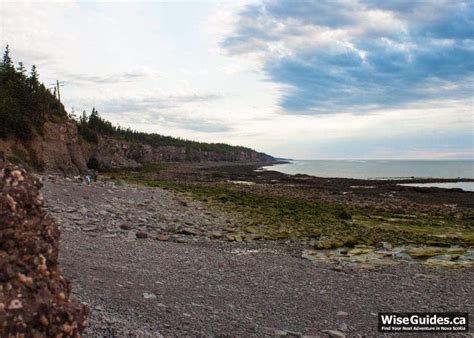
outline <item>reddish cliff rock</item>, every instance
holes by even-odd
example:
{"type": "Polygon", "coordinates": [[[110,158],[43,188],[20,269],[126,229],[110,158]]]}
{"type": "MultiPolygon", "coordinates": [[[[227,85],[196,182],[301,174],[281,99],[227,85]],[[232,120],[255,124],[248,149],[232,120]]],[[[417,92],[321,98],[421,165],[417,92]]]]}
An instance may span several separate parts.
{"type": "Polygon", "coordinates": [[[84,151],[84,157],[97,163],[97,169],[122,168],[132,168],[139,167],[145,164],[163,162],[191,162],[220,161],[238,162],[261,161],[269,161],[274,160],[271,156],[251,150],[239,150],[224,152],[203,151],[198,149],[188,149],[184,147],[170,146],[166,146],[152,147],[151,145],[135,142],[130,142],[109,138],[104,138],[100,137],[97,144],[90,144],[84,143],[83,147],[84,151]]]}
{"type": "Polygon", "coordinates": [[[56,123],[49,121],[44,124],[42,134],[35,133],[32,140],[27,142],[14,137],[10,137],[6,139],[0,139],[0,151],[3,151],[7,157],[16,163],[26,164],[36,170],[40,171],[55,172],[59,172],[66,175],[77,175],[85,172],[87,168],[79,138],[76,125],[73,121],[68,120],[56,123]]]}
{"type": "Polygon", "coordinates": [[[69,176],[77,175],[85,173],[88,167],[95,169],[126,168],[133,168],[152,163],[165,162],[186,162],[225,161],[234,162],[257,161],[269,161],[274,160],[271,156],[248,149],[240,149],[224,152],[217,152],[174,146],[163,146],[153,147],[148,144],[136,142],[129,142],[108,137],[99,137],[97,143],[89,143],[80,139],[76,125],[74,121],[66,119],[60,122],[48,121],[44,123],[41,135],[36,133],[31,141],[24,141],[17,138],[0,139],[0,151],[3,151],[12,162],[26,164],[36,171],[57,172],[69,176]]]}
{"type": "Polygon", "coordinates": [[[84,306],[70,299],[70,287],[68,281],[62,276],[58,267],[58,248],[59,230],[52,220],[48,218],[42,208],[43,202],[40,190],[41,186],[40,180],[19,167],[11,165],[3,159],[3,155],[0,152],[0,337],[18,337],[25,336],[40,337],[44,336],[53,337],[79,336],[86,323],[86,310],[84,306]]]}

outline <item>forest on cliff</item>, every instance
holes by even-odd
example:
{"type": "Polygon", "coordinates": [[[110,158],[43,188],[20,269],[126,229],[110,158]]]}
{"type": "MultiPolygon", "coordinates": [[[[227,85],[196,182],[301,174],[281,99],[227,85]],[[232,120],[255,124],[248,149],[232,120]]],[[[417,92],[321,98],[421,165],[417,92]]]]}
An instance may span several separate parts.
{"type": "Polygon", "coordinates": [[[43,125],[47,120],[58,121],[66,119],[67,115],[64,108],[52,93],[39,80],[39,76],[36,67],[33,65],[29,74],[21,61],[16,68],[10,56],[10,51],[8,45],[5,49],[2,60],[0,64],[0,138],[5,138],[9,136],[17,137],[24,141],[29,141],[32,137],[35,131],[41,135],[43,125]]]}
{"type": "Polygon", "coordinates": [[[57,122],[64,121],[69,118],[74,120],[77,126],[79,134],[83,142],[97,143],[100,137],[111,138],[148,144],[154,147],[165,146],[183,147],[190,150],[195,150],[220,153],[243,151],[248,152],[253,151],[249,148],[219,143],[205,143],[152,133],[146,133],[116,126],[99,115],[98,111],[94,107],[89,115],[84,111],[79,118],[68,115],[64,107],[53,92],[40,82],[38,71],[34,64],[28,73],[22,62],[15,66],[10,54],[10,48],[6,46],[0,65],[0,138],[15,137],[24,142],[29,142],[35,133],[42,135],[43,126],[46,121],[57,122]]]}

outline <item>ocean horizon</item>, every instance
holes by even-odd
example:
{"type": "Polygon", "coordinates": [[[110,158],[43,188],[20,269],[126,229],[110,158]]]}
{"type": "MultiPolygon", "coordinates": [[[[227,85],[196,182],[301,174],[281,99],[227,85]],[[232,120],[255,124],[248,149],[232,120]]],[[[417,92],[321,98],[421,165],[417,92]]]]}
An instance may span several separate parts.
{"type": "MultiPolygon", "coordinates": [[[[474,160],[288,160],[288,163],[266,166],[261,169],[267,170],[273,170],[292,175],[301,174],[322,177],[366,179],[402,179],[406,178],[410,179],[415,178],[463,178],[474,179],[474,160]]],[[[474,191],[474,182],[464,182],[460,183],[438,183],[429,185],[450,188],[454,188],[458,187],[464,190],[474,191]]]]}

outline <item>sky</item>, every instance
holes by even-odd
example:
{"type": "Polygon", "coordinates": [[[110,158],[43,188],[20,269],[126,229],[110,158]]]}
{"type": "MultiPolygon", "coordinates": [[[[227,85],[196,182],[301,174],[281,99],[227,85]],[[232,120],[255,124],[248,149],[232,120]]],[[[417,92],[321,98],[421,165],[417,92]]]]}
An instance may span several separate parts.
{"type": "Polygon", "coordinates": [[[338,0],[160,1],[18,1],[0,0],[0,46],[9,44],[14,61],[37,66],[42,80],[47,85],[57,80],[64,81],[61,98],[67,110],[78,115],[95,107],[101,115],[116,124],[138,130],[208,142],[220,142],[251,147],[278,157],[298,159],[474,159],[474,1],[438,0],[414,1],[338,0]]]}

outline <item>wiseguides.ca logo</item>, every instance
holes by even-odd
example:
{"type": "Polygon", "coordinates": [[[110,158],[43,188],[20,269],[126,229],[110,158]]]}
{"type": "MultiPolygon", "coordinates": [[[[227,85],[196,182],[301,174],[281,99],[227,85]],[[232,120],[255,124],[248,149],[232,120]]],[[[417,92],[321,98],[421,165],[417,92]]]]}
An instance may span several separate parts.
{"type": "Polygon", "coordinates": [[[378,318],[378,330],[381,332],[468,332],[468,321],[469,313],[463,313],[452,312],[442,313],[402,313],[392,312],[390,313],[379,313],[378,318]]]}

